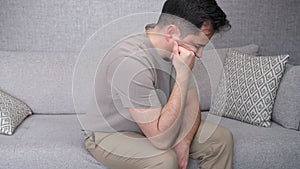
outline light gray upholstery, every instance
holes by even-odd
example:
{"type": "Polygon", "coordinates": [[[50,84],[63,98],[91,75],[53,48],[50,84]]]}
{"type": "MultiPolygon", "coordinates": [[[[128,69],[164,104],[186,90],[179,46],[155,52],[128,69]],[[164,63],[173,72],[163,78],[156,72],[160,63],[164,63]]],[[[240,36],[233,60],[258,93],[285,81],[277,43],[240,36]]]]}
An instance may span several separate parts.
{"type": "Polygon", "coordinates": [[[299,14],[300,2],[299,0],[291,0],[287,1],[275,0],[269,1],[253,0],[249,1],[245,0],[225,0],[227,1],[217,0],[219,4],[224,10],[232,24],[232,28],[229,32],[214,38],[214,43],[216,47],[223,47],[243,45],[246,43],[256,43],[260,48],[259,55],[274,55],[289,54],[290,56],[289,63],[296,64],[300,64],[300,48],[298,47],[300,42],[299,30],[300,24],[299,14]]]}
{"type": "Polygon", "coordinates": [[[300,66],[296,66],[288,65],[286,71],[280,84],[273,109],[272,120],[284,126],[284,127],[298,130],[299,129],[300,117],[300,103],[299,105],[300,97],[300,66]]]}
{"type": "MultiPolygon", "coordinates": [[[[234,169],[264,169],[268,168],[277,169],[292,169],[300,167],[300,132],[284,128],[274,122],[270,128],[259,127],[248,124],[235,120],[230,119],[228,118],[222,117],[219,124],[229,129],[233,133],[234,141],[234,169]]],[[[202,119],[206,119],[208,116],[208,112],[202,112],[202,119]]],[[[210,119],[217,116],[210,114],[210,119]]]]}
{"type": "MultiPolygon", "coordinates": [[[[76,115],[32,115],[24,121],[13,136],[8,136],[0,135],[0,148],[1,152],[0,161],[0,166],[6,169],[13,169],[17,168],[28,169],[33,169],[66,168],[70,169],[77,168],[83,168],[92,169],[94,168],[107,169],[99,163],[85,150],[83,142],[85,137],[84,133],[81,131],[81,127],[76,115]]],[[[294,169],[300,166],[299,154],[300,150],[300,131],[286,129],[273,122],[272,128],[262,128],[247,124],[234,120],[222,118],[220,124],[226,127],[232,131],[234,139],[234,169],[253,169],[262,168],[283,169],[287,168],[294,169]]],[[[190,165],[189,169],[196,169],[197,165],[195,160],[190,160],[190,165]]],[[[202,119],[207,119],[207,112],[202,112],[202,119]]]]}
{"type": "MultiPolygon", "coordinates": [[[[0,50],[44,51],[74,51],[79,52],[85,42],[96,30],[115,19],[134,13],[155,12],[160,12],[162,5],[165,0],[147,0],[142,2],[139,0],[121,0],[105,1],[93,0],[65,1],[57,0],[37,2],[33,0],[21,1],[23,0],[1,0],[0,5],[0,9],[1,13],[0,18],[0,50]]],[[[298,30],[300,26],[299,12],[300,0],[294,0],[285,1],[279,0],[266,1],[256,0],[242,0],[238,1],[234,0],[216,0],[226,13],[232,25],[232,29],[227,33],[214,37],[214,43],[217,48],[241,46],[251,43],[258,44],[261,48],[261,55],[267,55],[290,54],[291,58],[290,63],[300,64],[300,49],[298,45],[300,42],[300,38],[298,30]]],[[[124,25],[119,25],[118,30],[122,30],[124,25]]]]}
{"type": "Polygon", "coordinates": [[[8,136],[0,135],[0,151],[1,149],[0,164],[1,168],[10,169],[15,169],[19,168],[26,169],[34,169],[67,168],[71,169],[80,168],[94,169],[99,168],[99,163],[85,150],[83,142],[85,138],[76,115],[32,115],[26,119],[16,131],[13,136],[8,136]]]}
{"type": "MultiPolygon", "coordinates": [[[[72,94],[72,82],[74,67],[79,54],[71,52],[24,52],[0,51],[0,67],[2,67],[0,74],[0,89],[1,89],[22,100],[30,106],[34,113],[52,114],[65,113],[75,113],[73,105],[72,94]]],[[[220,58],[221,67],[228,49],[229,48],[222,48],[215,51],[206,49],[201,60],[197,59],[193,71],[198,84],[202,110],[209,110],[211,102],[211,95],[216,90],[222,70],[222,68],[216,66],[216,58],[220,58]]],[[[234,47],[238,50],[247,53],[257,55],[259,46],[252,44],[241,47],[234,47]]],[[[93,65],[93,60],[89,62],[93,65]]]]}
{"type": "MultiPolygon", "coordinates": [[[[0,9],[1,13],[0,18],[0,37],[2,38],[0,42],[0,49],[4,50],[39,51],[74,51],[79,52],[89,37],[101,27],[116,19],[133,13],[156,12],[160,12],[163,4],[164,0],[149,0],[141,2],[140,0],[117,0],[109,1],[89,0],[65,1],[57,0],[36,2],[35,0],[29,0],[25,1],[19,0],[14,1],[6,0],[1,0],[0,9]]],[[[120,31],[122,27],[127,25],[121,25],[116,29],[120,31]]]]}
{"type": "Polygon", "coordinates": [[[33,52],[10,52],[0,51],[0,89],[23,101],[32,109],[33,113],[48,113],[52,114],[63,113],[75,113],[72,100],[72,74],[77,55],[73,53],[33,52]]]}
{"type": "MultiPolygon", "coordinates": [[[[26,169],[47,169],[56,168],[73,169],[77,168],[84,169],[82,168],[91,169],[108,169],[93,158],[85,148],[84,143],[85,133],[81,131],[81,127],[76,115],[70,115],[33,115],[27,118],[21,125],[22,127],[18,128],[15,134],[11,136],[0,135],[0,151],[1,149],[0,164],[1,168],[10,169],[15,169],[19,168],[26,169]]],[[[191,160],[189,169],[195,169],[197,165],[195,160],[191,160]]]]}

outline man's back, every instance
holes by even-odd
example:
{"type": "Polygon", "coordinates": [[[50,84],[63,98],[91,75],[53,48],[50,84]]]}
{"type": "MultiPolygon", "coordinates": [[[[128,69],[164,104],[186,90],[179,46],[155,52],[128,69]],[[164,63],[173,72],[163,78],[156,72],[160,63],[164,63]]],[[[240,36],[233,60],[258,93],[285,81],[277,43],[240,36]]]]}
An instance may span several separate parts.
{"type": "Polygon", "coordinates": [[[101,122],[98,118],[94,118],[92,114],[88,112],[87,115],[90,120],[97,119],[97,122],[91,131],[102,131],[106,132],[125,131],[133,131],[141,133],[141,131],[130,115],[128,108],[148,108],[161,107],[166,103],[171,91],[172,85],[174,82],[171,77],[172,73],[174,77],[174,71],[171,62],[162,59],[157,53],[150,41],[145,34],[140,34],[129,37],[112,47],[102,59],[97,72],[95,80],[95,91],[98,108],[97,117],[101,117],[101,122]]]}

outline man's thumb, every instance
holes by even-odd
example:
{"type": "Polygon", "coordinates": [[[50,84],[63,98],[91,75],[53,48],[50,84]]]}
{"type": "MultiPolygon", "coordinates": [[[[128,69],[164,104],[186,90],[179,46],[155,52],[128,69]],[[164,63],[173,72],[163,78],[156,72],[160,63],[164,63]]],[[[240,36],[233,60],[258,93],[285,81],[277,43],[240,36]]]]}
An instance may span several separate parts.
{"type": "Polygon", "coordinates": [[[172,61],[175,55],[179,55],[179,47],[177,42],[175,41],[174,40],[174,44],[170,58],[172,61]]]}
{"type": "Polygon", "coordinates": [[[177,42],[175,41],[174,40],[174,44],[172,53],[178,55],[179,53],[179,47],[177,42]]]}

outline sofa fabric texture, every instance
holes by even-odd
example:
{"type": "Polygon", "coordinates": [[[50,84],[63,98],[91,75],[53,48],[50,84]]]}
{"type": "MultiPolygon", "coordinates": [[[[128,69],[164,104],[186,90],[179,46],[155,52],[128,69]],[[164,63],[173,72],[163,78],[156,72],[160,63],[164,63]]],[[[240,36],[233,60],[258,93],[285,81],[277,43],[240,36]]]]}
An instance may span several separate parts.
{"type": "Polygon", "coordinates": [[[224,66],[224,74],[223,74],[219,84],[217,93],[215,96],[213,105],[209,112],[214,114],[231,118],[259,126],[270,127],[271,123],[270,121],[274,103],[278,87],[285,69],[285,65],[288,59],[289,55],[269,56],[256,56],[245,54],[233,49],[229,49],[224,66]]]}
{"type": "Polygon", "coordinates": [[[53,114],[67,114],[71,113],[75,114],[72,98],[72,75],[76,59],[78,54],[76,53],[50,52],[22,52],[0,51],[0,65],[1,69],[0,74],[0,88],[4,91],[23,101],[31,108],[34,113],[53,114]]]}
{"type": "Polygon", "coordinates": [[[26,169],[30,169],[34,168],[39,169],[64,168],[72,169],[73,168],[89,168],[94,169],[104,168],[95,160],[88,153],[85,149],[83,143],[85,137],[82,131],[76,115],[47,115],[44,114],[40,115],[32,115],[25,120],[12,136],[0,135],[0,143],[1,154],[6,154],[0,156],[0,164],[1,168],[10,169],[15,169],[19,168],[26,169]]]}
{"type": "MultiPolygon", "coordinates": [[[[51,114],[69,114],[84,113],[82,112],[76,112],[74,109],[72,97],[72,82],[74,67],[78,58],[79,54],[72,52],[26,52],[4,51],[0,51],[0,66],[3,68],[0,72],[0,85],[2,89],[22,100],[28,104],[34,113],[51,114]]],[[[219,49],[215,49],[205,50],[202,59],[197,59],[193,71],[195,78],[200,80],[197,81],[198,86],[199,95],[201,102],[201,110],[209,110],[210,106],[211,106],[212,96],[215,92],[222,72],[222,66],[229,48],[223,48],[219,49]],[[219,64],[221,67],[215,67],[215,64],[219,64]]],[[[259,47],[254,44],[238,47],[234,47],[234,49],[257,56],[259,47]]],[[[93,60],[89,61],[93,65],[93,60]]],[[[82,99],[83,101],[89,99],[82,99]]]]}
{"type": "MultiPolygon", "coordinates": [[[[42,114],[29,116],[16,131],[14,135],[10,136],[0,135],[0,151],[6,156],[0,156],[0,165],[6,169],[14,169],[18,168],[27,169],[37,168],[38,169],[61,168],[66,168],[70,169],[75,168],[102,169],[108,169],[93,158],[84,147],[83,143],[85,136],[76,115],[71,114],[65,115],[48,115],[42,114]]],[[[262,128],[234,120],[222,117],[220,121],[220,125],[224,126],[232,131],[234,140],[234,154],[233,169],[255,169],[260,168],[289,169],[296,169],[300,164],[299,156],[300,148],[300,136],[299,131],[286,129],[275,123],[269,128],[262,128]]],[[[207,120],[218,117],[207,112],[202,112],[202,119],[207,120]]],[[[197,161],[191,159],[189,169],[197,169],[197,161]]]]}
{"type": "Polygon", "coordinates": [[[220,119],[219,124],[226,127],[233,133],[234,143],[234,156],[233,169],[258,169],[256,168],[264,169],[268,168],[279,169],[290,169],[299,168],[300,164],[300,156],[299,151],[300,147],[299,140],[300,135],[299,131],[292,130],[284,128],[279,125],[275,123],[272,123],[271,127],[268,128],[256,126],[239,121],[213,115],[208,112],[202,112],[202,119],[220,119]]]}
{"type": "Polygon", "coordinates": [[[272,120],[287,128],[299,130],[300,118],[300,106],[299,102],[300,98],[300,66],[287,65],[287,68],[284,75],[281,83],[280,84],[277,94],[273,111],[272,116],[272,120]]]}
{"type": "MultiPolygon", "coordinates": [[[[154,12],[159,13],[165,0],[146,0],[142,2],[139,0],[119,0],[107,1],[91,0],[87,1],[83,0],[74,1],[56,0],[36,2],[32,0],[11,2],[11,0],[2,0],[0,7],[1,14],[0,17],[0,25],[1,29],[0,34],[1,39],[0,44],[0,50],[21,51],[74,52],[79,52],[84,45],[87,39],[95,32],[105,25],[121,17],[136,13],[154,12]]],[[[256,43],[261,47],[260,51],[260,55],[274,55],[287,53],[291,55],[290,63],[295,64],[300,64],[300,50],[299,45],[300,41],[298,28],[300,27],[299,16],[299,12],[300,0],[294,0],[285,1],[279,0],[266,1],[262,3],[261,0],[243,0],[239,1],[233,0],[216,0],[227,16],[232,26],[230,31],[215,36],[212,40],[216,48],[220,48],[242,46],[251,43],[256,43]]],[[[111,28],[116,31],[124,30],[130,23],[111,28]]],[[[149,23],[154,23],[155,19],[149,23]]]]}

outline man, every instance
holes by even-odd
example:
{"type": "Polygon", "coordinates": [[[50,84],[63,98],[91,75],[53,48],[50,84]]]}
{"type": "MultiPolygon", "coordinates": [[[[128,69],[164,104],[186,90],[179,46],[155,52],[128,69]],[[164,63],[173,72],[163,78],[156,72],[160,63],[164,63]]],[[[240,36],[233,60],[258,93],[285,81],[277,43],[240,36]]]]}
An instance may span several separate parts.
{"type": "Polygon", "coordinates": [[[99,126],[93,129],[93,134],[85,140],[86,148],[98,161],[112,169],[135,169],[146,168],[165,169],[186,168],[190,157],[198,160],[199,168],[208,169],[227,169],[232,168],[233,142],[231,132],[223,127],[208,122],[207,127],[213,130],[212,135],[206,139],[202,139],[204,121],[201,122],[200,106],[196,89],[191,72],[195,59],[201,57],[203,49],[215,32],[219,31],[224,28],[230,26],[226,16],[214,0],[167,0],[163,7],[162,13],[156,25],[152,25],[145,35],[135,35],[128,38],[115,45],[108,53],[102,61],[96,76],[96,96],[102,120],[93,120],[99,126]]]}

